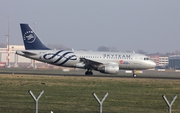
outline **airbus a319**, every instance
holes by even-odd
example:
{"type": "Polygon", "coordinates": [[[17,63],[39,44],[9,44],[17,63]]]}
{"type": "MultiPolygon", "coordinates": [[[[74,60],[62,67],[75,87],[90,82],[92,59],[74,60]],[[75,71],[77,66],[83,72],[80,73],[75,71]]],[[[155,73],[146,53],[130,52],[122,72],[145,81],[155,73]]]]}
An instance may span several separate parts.
{"type": "Polygon", "coordinates": [[[86,69],[85,75],[93,75],[93,70],[99,71],[99,72],[107,74],[116,74],[118,73],[120,69],[125,70],[132,70],[133,72],[133,76],[136,77],[135,69],[136,70],[142,70],[154,68],[156,66],[155,62],[149,59],[149,57],[142,54],[125,52],[109,52],[89,51],[85,51],[65,50],[53,50],[49,48],[40,40],[36,34],[28,24],[20,24],[20,26],[22,33],[22,37],[24,42],[25,50],[20,50],[16,51],[16,54],[32,59],[46,63],[58,66],[67,67],[77,68],[86,69]]]}

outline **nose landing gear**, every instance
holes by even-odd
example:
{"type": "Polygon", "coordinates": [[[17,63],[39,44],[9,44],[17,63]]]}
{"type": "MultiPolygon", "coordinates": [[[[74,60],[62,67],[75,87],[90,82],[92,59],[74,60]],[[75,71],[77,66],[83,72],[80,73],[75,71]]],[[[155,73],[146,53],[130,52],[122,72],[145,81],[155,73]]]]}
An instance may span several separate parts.
{"type": "Polygon", "coordinates": [[[133,70],[133,77],[134,77],[138,76],[135,74],[135,70],[133,70]]]}

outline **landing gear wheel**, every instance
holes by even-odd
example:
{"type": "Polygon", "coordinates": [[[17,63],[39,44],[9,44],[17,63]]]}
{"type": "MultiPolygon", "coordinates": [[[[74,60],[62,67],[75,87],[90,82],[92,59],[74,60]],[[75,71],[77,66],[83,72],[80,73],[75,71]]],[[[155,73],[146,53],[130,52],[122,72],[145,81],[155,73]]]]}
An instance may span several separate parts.
{"type": "Polygon", "coordinates": [[[85,75],[93,75],[93,72],[91,70],[87,70],[85,73],[85,75]]]}
{"type": "Polygon", "coordinates": [[[138,76],[135,74],[135,70],[133,70],[133,77],[134,77],[138,76]]]}
{"type": "Polygon", "coordinates": [[[88,71],[87,72],[86,70],[85,75],[88,75],[88,71]]]}
{"type": "Polygon", "coordinates": [[[90,70],[89,75],[93,75],[93,72],[91,71],[90,70]]]}

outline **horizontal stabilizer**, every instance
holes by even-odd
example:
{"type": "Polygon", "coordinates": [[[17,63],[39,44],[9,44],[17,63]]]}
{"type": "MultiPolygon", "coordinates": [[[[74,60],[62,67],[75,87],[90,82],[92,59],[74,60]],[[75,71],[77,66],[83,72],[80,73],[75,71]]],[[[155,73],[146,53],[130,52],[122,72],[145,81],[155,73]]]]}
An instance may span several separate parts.
{"type": "Polygon", "coordinates": [[[38,54],[27,51],[16,51],[16,54],[26,56],[33,56],[38,54]]]}
{"type": "Polygon", "coordinates": [[[38,55],[36,53],[26,52],[28,51],[21,51],[26,55],[31,56],[38,55]]]}

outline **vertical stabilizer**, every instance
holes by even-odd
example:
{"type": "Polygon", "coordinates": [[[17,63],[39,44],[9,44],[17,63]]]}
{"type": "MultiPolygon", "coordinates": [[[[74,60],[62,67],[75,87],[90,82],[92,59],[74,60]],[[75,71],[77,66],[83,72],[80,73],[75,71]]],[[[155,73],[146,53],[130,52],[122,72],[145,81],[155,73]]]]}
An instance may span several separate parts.
{"type": "Polygon", "coordinates": [[[24,45],[26,50],[49,50],[49,48],[44,45],[41,41],[36,34],[28,24],[20,24],[22,34],[23,42],[24,40],[24,45]]]}

